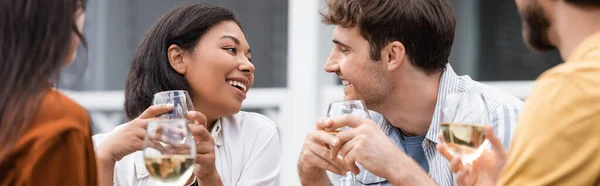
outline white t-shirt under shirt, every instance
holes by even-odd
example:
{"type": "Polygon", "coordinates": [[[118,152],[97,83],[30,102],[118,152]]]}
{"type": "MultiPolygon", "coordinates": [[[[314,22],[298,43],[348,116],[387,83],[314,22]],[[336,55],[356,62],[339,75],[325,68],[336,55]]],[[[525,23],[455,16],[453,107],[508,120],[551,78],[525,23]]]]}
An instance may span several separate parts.
{"type": "MultiPolygon", "coordinates": [[[[216,168],[221,177],[224,186],[236,185],[243,186],[262,186],[279,185],[279,174],[281,169],[280,160],[281,153],[277,128],[271,120],[264,116],[256,113],[246,112],[240,112],[231,116],[221,118],[215,124],[211,132],[215,142],[216,168]]],[[[114,181],[114,185],[123,185],[136,186],[138,185],[149,186],[155,185],[149,177],[147,170],[145,167],[142,151],[138,151],[126,156],[120,161],[115,164],[114,181]]],[[[115,131],[120,130],[123,126],[118,126],[111,133],[94,135],[93,138],[95,148],[100,144],[115,131]]]]}

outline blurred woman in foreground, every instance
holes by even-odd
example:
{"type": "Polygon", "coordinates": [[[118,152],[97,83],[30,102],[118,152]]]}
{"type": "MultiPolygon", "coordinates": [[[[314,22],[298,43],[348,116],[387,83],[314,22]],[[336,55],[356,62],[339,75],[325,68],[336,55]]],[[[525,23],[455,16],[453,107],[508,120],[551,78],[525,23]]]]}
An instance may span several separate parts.
{"type": "Polygon", "coordinates": [[[73,62],[80,42],[84,42],[82,35],[85,0],[63,0],[57,1],[35,0],[3,0],[0,4],[0,62],[0,139],[0,185],[98,185],[96,162],[92,143],[90,120],[85,109],[51,87],[51,80],[57,77],[61,68],[73,62]]]}

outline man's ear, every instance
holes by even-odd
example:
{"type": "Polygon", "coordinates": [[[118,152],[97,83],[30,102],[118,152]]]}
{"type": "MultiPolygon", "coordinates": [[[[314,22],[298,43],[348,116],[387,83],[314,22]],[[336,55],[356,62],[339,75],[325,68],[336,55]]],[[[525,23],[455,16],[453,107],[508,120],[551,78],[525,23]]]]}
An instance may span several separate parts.
{"type": "Polygon", "coordinates": [[[400,68],[405,59],[406,55],[405,47],[404,46],[401,42],[397,41],[393,41],[386,46],[384,47],[383,52],[384,58],[382,58],[387,65],[388,70],[391,71],[400,68]]]}

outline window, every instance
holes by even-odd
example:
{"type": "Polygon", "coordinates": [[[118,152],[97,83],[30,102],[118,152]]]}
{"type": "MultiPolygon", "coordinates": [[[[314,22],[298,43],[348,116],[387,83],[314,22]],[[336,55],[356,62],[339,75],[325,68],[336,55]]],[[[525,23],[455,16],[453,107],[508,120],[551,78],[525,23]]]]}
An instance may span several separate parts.
{"type": "Polygon", "coordinates": [[[287,49],[287,7],[288,1],[282,0],[255,0],[251,1],[221,0],[194,1],[188,0],[106,0],[104,1],[89,1],[86,13],[86,23],[84,32],[88,41],[87,56],[82,51],[74,65],[64,70],[61,79],[61,87],[74,90],[123,90],[134,52],[150,27],[157,20],[168,10],[183,3],[203,2],[228,8],[235,11],[253,51],[253,62],[256,66],[255,81],[254,87],[286,87],[287,71],[286,57],[287,49]]]}
{"type": "Polygon", "coordinates": [[[562,60],[557,51],[541,54],[537,54],[528,48],[523,41],[521,33],[521,20],[516,5],[513,1],[495,0],[487,0],[483,1],[473,0],[462,1],[462,0],[451,1],[457,16],[457,28],[454,47],[451,59],[451,63],[459,74],[467,74],[476,80],[485,81],[503,81],[526,80],[534,80],[544,71],[562,62],[562,60]]]}

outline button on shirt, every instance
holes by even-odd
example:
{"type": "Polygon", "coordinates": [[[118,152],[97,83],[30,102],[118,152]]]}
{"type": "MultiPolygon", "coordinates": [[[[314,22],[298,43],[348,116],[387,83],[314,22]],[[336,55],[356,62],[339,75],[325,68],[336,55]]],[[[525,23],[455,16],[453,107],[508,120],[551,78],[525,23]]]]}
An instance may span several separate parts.
{"type": "MultiPolygon", "coordinates": [[[[264,116],[256,113],[246,112],[240,112],[234,115],[222,118],[216,122],[211,132],[215,142],[215,164],[224,186],[236,185],[245,186],[264,186],[279,185],[279,174],[281,169],[280,160],[281,153],[278,134],[276,126],[271,120],[264,116]]],[[[114,185],[143,186],[151,186],[155,184],[149,177],[147,170],[145,167],[142,151],[138,151],[125,157],[115,165],[114,180],[114,185]]],[[[106,134],[98,134],[93,137],[94,143],[96,147],[100,144],[115,131],[120,130],[123,126],[119,126],[110,133],[106,134]]]]}
{"type": "MultiPolygon", "coordinates": [[[[456,185],[448,161],[437,151],[436,146],[438,142],[437,136],[439,132],[440,114],[442,104],[448,94],[464,92],[476,92],[483,95],[496,134],[502,141],[507,149],[516,126],[518,114],[523,102],[515,97],[508,94],[494,87],[482,84],[473,80],[468,76],[459,76],[453,71],[452,67],[448,64],[446,69],[443,73],[440,82],[436,104],[430,127],[423,141],[422,146],[428,166],[429,174],[434,181],[440,185],[445,186],[456,185]]],[[[404,152],[406,152],[401,132],[394,126],[383,116],[375,112],[371,113],[372,118],[396,145],[404,152]]],[[[365,185],[379,185],[390,186],[391,184],[386,179],[374,175],[361,167],[361,172],[357,177],[358,181],[365,185]]],[[[411,171],[409,170],[397,170],[400,171],[411,171]]]]}

